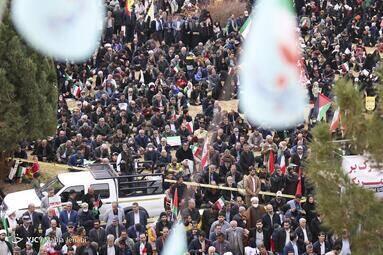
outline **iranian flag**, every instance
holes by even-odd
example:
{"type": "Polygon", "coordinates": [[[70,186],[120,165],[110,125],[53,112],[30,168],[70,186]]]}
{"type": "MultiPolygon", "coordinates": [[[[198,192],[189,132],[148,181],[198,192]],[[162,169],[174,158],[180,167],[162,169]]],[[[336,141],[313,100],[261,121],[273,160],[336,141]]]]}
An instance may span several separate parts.
{"type": "Polygon", "coordinates": [[[201,148],[200,148],[199,144],[194,144],[192,147],[192,152],[194,157],[198,157],[199,156],[201,152],[201,148]]]}
{"type": "Polygon", "coordinates": [[[186,128],[191,132],[189,133],[193,133],[194,129],[193,131],[193,123],[191,120],[190,122],[186,122],[186,128]]]}
{"type": "Polygon", "coordinates": [[[244,24],[242,26],[239,32],[240,32],[240,33],[245,40],[250,30],[251,22],[251,21],[250,17],[248,17],[244,24]]]}
{"type": "Polygon", "coordinates": [[[268,169],[270,174],[273,174],[275,169],[275,165],[274,152],[271,150],[270,149],[269,156],[268,165],[268,169]]]}
{"type": "Polygon", "coordinates": [[[332,121],[330,125],[330,130],[331,132],[335,132],[335,130],[339,127],[340,123],[340,108],[338,107],[336,111],[334,113],[332,121]]]}
{"type": "Polygon", "coordinates": [[[208,139],[207,137],[202,151],[201,164],[201,168],[203,169],[207,166],[209,158],[208,151],[208,139]]]}
{"type": "Polygon", "coordinates": [[[286,170],[286,159],[283,151],[281,151],[280,154],[279,162],[280,168],[282,173],[285,174],[286,170]]]}
{"type": "Polygon", "coordinates": [[[219,210],[220,210],[224,207],[225,203],[225,200],[223,196],[221,196],[214,204],[215,207],[219,210]]]}
{"type": "Polygon", "coordinates": [[[327,97],[322,94],[319,94],[315,105],[315,110],[316,110],[318,114],[317,117],[317,121],[321,121],[322,119],[326,120],[326,114],[329,109],[331,105],[331,100],[327,97]]]}
{"type": "Polygon", "coordinates": [[[246,36],[243,53],[241,58],[240,81],[241,79],[239,98],[240,107],[251,123],[268,127],[274,129],[286,129],[295,126],[304,121],[304,115],[308,100],[305,87],[300,83],[301,69],[297,66],[301,59],[297,29],[296,17],[291,0],[258,0],[253,12],[251,19],[251,26],[247,34],[246,31],[249,24],[243,28],[243,32],[246,36]]]}
{"type": "Polygon", "coordinates": [[[176,187],[174,194],[174,196],[172,202],[172,210],[173,216],[176,218],[174,219],[175,221],[178,215],[178,190],[176,187]]]}
{"type": "Polygon", "coordinates": [[[80,86],[75,84],[72,90],[72,95],[76,97],[77,98],[79,98],[81,95],[81,88],[80,86]]]}

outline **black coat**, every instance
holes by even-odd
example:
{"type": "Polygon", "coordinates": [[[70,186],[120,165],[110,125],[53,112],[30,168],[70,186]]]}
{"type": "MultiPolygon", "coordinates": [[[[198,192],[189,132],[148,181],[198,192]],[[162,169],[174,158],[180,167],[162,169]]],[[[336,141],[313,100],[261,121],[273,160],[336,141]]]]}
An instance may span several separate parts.
{"type": "MultiPolygon", "coordinates": [[[[145,226],[147,225],[147,222],[148,216],[146,212],[142,210],[139,210],[140,225],[145,226]]],[[[127,227],[133,226],[134,224],[134,213],[135,212],[131,211],[127,213],[126,217],[127,227]]]]}
{"type": "Polygon", "coordinates": [[[95,219],[91,211],[89,209],[87,212],[83,212],[81,209],[80,212],[78,214],[78,219],[77,221],[79,226],[83,226],[85,229],[88,234],[90,230],[93,226],[93,224],[95,219]]]}
{"type": "Polygon", "coordinates": [[[281,228],[277,230],[272,234],[272,239],[273,237],[275,247],[275,251],[280,253],[283,252],[283,249],[285,245],[286,237],[286,231],[282,228],[281,228]]]}
{"type": "MultiPolygon", "coordinates": [[[[313,245],[313,249],[314,253],[318,254],[319,255],[321,254],[321,247],[319,241],[316,241],[313,245]]],[[[331,246],[329,242],[327,241],[325,241],[325,253],[329,252],[331,250],[331,246]]]]}
{"type": "Polygon", "coordinates": [[[17,237],[22,239],[20,240],[22,241],[18,242],[18,246],[22,249],[24,249],[28,238],[36,237],[37,235],[37,233],[31,224],[27,229],[22,225],[21,225],[17,227],[15,232],[16,236],[17,237]]]}
{"type": "Polygon", "coordinates": [[[263,228],[266,235],[265,236],[265,243],[264,243],[267,249],[270,249],[270,238],[274,230],[274,225],[276,224],[281,225],[281,223],[280,218],[278,214],[274,213],[271,221],[271,217],[266,213],[262,218],[263,228]]]}
{"type": "MultiPolygon", "coordinates": [[[[193,239],[189,245],[188,249],[190,254],[193,255],[200,255],[204,253],[199,252],[199,251],[202,247],[200,242],[198,238],[197,239],[193,239]]],[[[205,239],[205,248],[204,255],[205,253],[206,254],[208,249],[211,245],[211,242],[207,239],[205,239]]]]}
{"type": "Polygon", "coordinates": [[[103,244],[105,244],[107,239],[107,235],[105,229],[100,227],[99,229],[99,233],[97,235],[97,230],[93,228],[93,229],[90,230],[88,234],[89,238],[92,242],[97,242],[100,248],[103,244]]]}
{"type": "MultiPolygon", "coordinates": [[[[153,253],[152,247],[151,244],[147,243],[145,245],[146,250],[146,254],[148,255],[152,255],[153,253]]],[[[138,243],[135,243],[135,254],[140,254],[140,242],[136,242],[138,243]]]]}
{"type": "MultiPolygon", "coordinates": [[[[298,237],[297,245],[300,253],[302,253],[306,251],[306,244],[304,242],[304,235],[303,231],[301,227],[298,227],[295,231],[298,237]]],[[[312,240],[312,235],[308,227],[306,227],[306,231],[308,240],[311,242],[312,240]]]]}
{"type": "MultiPolygon", "coordinates": [[[[82,246],[76,249],[76,255],[81,255],[85,254],[84,251],[86,247],[87,246],[82,246]]],[[[93,254],[97,254],[97,252],[94,246],[90,245],[90,247],[89,247],[92,251],[93,254]]]]}
{"type": "MultiPolygon", "coordinates": [[[[23,216],[26,215],[31,217],[33,225],[33,226],[36,230],[38,228],[41,223],[42,225],[43,214],[39,212],[36,212],[36,211],[32,213],[32,217],[28,212],[27,210],[26,212],[24,212],[23,216]]],[[[59,223],[58,219],[57,218],[57,223],[59,223]]]]}
{"type": "Polygon", "coordinates": [[[254,165],[255,161],[255,159],[253,153],[249,151],[250,152],[246,152],[244,150],[241,154],[239,164],[240,164],[241,172],[243,173],[247,173],[250,166],[254,165]]]}

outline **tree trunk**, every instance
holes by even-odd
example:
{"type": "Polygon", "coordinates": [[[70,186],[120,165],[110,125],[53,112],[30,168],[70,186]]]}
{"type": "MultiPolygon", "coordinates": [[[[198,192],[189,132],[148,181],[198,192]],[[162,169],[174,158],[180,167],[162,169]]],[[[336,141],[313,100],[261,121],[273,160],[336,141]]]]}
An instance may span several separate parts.
{"type": "Polygon", "coordinates": [[[10,155],[10,153],[4,152],[0,152],[0,178],[1,180],[5,180],[9,173],[10,169],[11,168],[10,163],[8,159],[10,155]]]}

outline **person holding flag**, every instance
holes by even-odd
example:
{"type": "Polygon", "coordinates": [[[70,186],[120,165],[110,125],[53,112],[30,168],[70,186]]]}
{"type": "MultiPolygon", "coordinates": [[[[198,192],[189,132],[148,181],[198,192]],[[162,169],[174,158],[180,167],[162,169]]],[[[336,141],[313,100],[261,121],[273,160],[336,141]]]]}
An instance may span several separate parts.
{"type": "Polygon", "coordinates": [[[277,163],[278,163],[282,173],[284,174],[286,173],[287,163],[289,162],[290,154],[290,150],[287,149],[287,142],[285,141],[281,141],[279,144],[279,146],[277,154],[277,163]]]}
{"type": "Polygon", "coordinates": [[[274,171],[275,165],[274,167],[276,154],[278,150],[278,149],[277,145],[273,142],[273,138],[271,135],[267,135],[266,138],[266,140],[262,146],[261,155],[263,155],[264,159],[264,165],[265,165],[267,170],[272,174],[274,171]]]}

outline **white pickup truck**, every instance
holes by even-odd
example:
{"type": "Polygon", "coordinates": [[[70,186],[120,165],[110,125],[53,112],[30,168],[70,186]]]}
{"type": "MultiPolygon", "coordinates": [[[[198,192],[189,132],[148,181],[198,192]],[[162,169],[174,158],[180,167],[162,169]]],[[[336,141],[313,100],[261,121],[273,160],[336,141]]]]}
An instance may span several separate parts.
{"type": "Polygon", "coordinates": [[[119,175],[108,165],[95,164],[88,166],[89,170],[78,172],[71,172],[59,174],[39,188],[21,191],[7,194],[3,201],[3,208],[9,208],[17,210],[17,217],[19,217],[26,211],[28,204],[33,203],[38,211],[41,204],[41,200],[50,188],[54,189],[56,197],[60,197],[62,202],[67,201],[70,190],[76,191],[79,205],[81,202],[81,198],[87,193],[89,186],[95,190],[95,194],[100,196],[103,204],[100,208],[100,219],[103,219],[105,214],[111,207],[111,203],[118,201],[120,207],[126,212],[131,210],[133,201],[139,203],[140,208],[146,211],[150,217],[158,217],[164,209],[164,205],[163,174],[144,174],[124,176],[119,175]]]}

